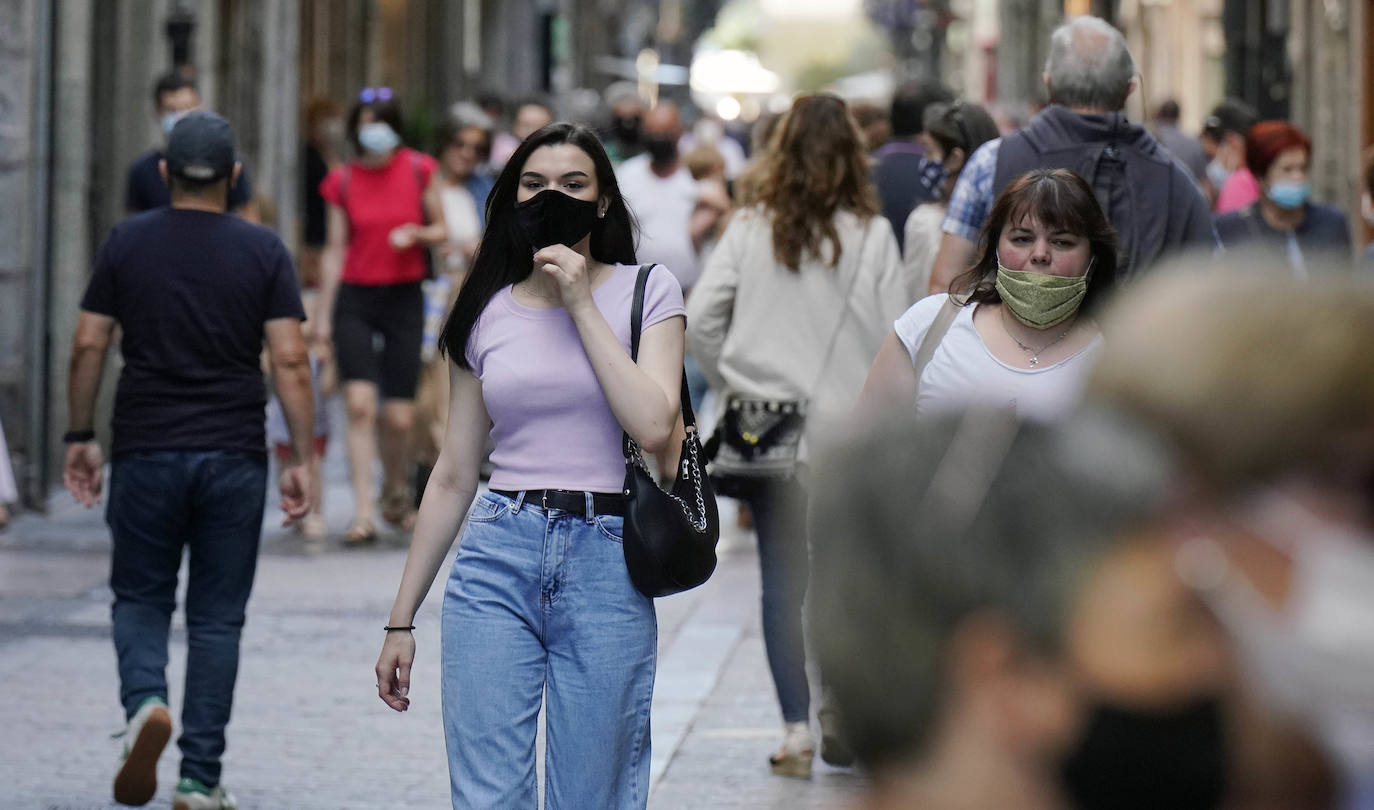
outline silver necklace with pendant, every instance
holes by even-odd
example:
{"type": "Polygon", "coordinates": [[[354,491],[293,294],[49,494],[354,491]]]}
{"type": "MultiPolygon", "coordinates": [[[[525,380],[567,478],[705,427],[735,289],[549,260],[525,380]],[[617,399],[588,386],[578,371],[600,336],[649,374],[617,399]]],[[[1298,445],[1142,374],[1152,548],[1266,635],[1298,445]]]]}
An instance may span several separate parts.
{"type": "Polygon", "coordinates": [[[1028,365],[1032,368],[1038,367],[1040,354],[1057,344],[1065,338],[1071,330],[1072,326],[1062,332],[1048,343],[1038,349],[1034,348],[1023,343],[1013,334],[1006,321],[1006,309],[1005,304],[1002,308],[1002,323],[1004,331],[1016,344],[1021,349],[1030,354],[1028,365]]]}

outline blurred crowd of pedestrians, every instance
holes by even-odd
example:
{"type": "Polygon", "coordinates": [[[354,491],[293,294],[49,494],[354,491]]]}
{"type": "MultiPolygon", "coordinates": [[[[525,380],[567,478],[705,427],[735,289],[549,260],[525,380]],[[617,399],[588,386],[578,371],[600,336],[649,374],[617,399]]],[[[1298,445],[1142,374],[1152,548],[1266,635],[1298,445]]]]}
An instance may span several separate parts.
{"type": "MultiPolygon", "coordinates": [[[[383,522],[414,537],[376,670],[379,698],[407,710],[414,616],[456,538],[459,554],[444,587],[443,713],[455,807],[525,807],[533,796],[535,715],[548,712],[548,797],[563,807],[644,807],[656,628],[652,602],[631,587],[623,566],[622,440],[655,453],[665,483],[680,473],[679,378],[705,418],[712,483],[757,530],[763,635],[783,729],[766,763],[778,776],[809,778],[815,757],[869,774],[866,808],[1369,808],[1374,801],[1374,292],[1341,208],[1310,199],[1311,135],[1229,99],[1212,110],[1197,138],[1180,130],[1178,104],[1161,104],[1150,129],[1124,114],[1139,75],[1122,35],[1102,20],[1080,16],[1053,31],[1044,76],[1048,105],[1015,123],[932,82],[899,87],[887,109],[810,94],[744,132],[668,100],[648,105],[631,85],[607,90],[602,121],[564,124],[548,99],[458,101],[441,115],[428,153],[409,145],[401,101],[389,87],[364,87],[346,109],[322,98],[306,106],[302,247],[293,264],[239,162],[228,122],[203,110],[192,78],[167,76],[152,94],[167,140],[130,166],[126,218],[101,246],[75,337],[66,484],[88,506],[108,493],[120,698],[130,721],[115,799],[141,805],[155,792],[156,762],[173,729],[163,671],[181,554],[189,547],[188,664],[176,808],[233,808],[219,773],[271,457],[279,459],[282,506],[312,549],[374,542],[383,522]],[[325,524],[320,470],[339,396],[354,515],[345,528],[325,524]],[[109,488],[93,430],[95,396],[116,325],[123,330],[109,488]],[[643,344],[630,359],[630,312],[642,312],[643,344]]],[[[1363,184],[1361,216],[1374,225],[1374,160],[1349,172],[1363,184]]],[[[0,527],[14,478],[0,462],[0,527]]]]}

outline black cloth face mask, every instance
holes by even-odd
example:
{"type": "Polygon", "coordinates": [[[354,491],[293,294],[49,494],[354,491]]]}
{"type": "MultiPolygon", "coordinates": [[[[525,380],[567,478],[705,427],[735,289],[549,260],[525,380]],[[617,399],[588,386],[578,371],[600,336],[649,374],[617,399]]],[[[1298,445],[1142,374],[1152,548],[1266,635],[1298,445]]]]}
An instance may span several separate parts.
{"type": "Polygon", "coordinates": [[[618,117],[613,120],[612,127],[612,134],[624,144],[636,144],[640,141],[641,131],[641,119],[637,116],[618,117]]]}
{"type": "Polygon", "coordinates": [[[1075,810],[1212,810],[1220,805],[1227,785],[1228,760],[1221,700],[1216,696],[1199,697],[1179,709],[1166,711],[1146,710],[1103,702],[1091,707],[1081,738],[1062,764],[1061,774],[1063,787],[1075,810]]]}
{"type": "Polygon", "coordinates": [[[597,202],[580,200],[555,189],[545,189],[526,201],[515,204],[517,223],[536,250],[555,244],[561,244],[571,248],[590,233],[597,221],[597,202]]]}
{"type": "Polygon", "coordinates": [[[643,143],[653,163],[660,165],[671,164],[678,156],[678,147],[676,138],[644,137],[643,143]]]}

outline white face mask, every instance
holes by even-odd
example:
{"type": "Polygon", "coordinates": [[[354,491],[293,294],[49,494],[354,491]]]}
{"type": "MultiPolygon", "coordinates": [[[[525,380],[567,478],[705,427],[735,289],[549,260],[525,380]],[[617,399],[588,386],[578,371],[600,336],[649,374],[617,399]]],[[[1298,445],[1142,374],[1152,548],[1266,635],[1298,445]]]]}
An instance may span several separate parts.
{"type": "Polygon", "coordinates": [[[370,153],[379,155],[387,153],[399,146],[400,139],[396,132],[385,122],[371,122],[360,126],[358,133],[358,140],[363,149],[370,153]]]}
{"type": "Polygon", "coordinates": [[[1273,707],[1307,724],[1346,767],[1368,773],[1374,766],[1374,534],[1321,518],[1286,496],[1275,493],[1265,496],[1250,530],[1293,560],[1291,587],[1285,605],[1273,608],[1242,573],[1232,567],[1219,546],[1208,538],[1188,542],[1179,552],[1179,573],[1196,588],[1237,643],[1245,667],[1273,707]]]}
{"type": "Polygon", "coordinates": [[[1372,227],[1374,227],[1374,201],[1371,201],[1370,193],[1366,192],[1361,195],[1361,214],[1364,221],[1372,227]]]}

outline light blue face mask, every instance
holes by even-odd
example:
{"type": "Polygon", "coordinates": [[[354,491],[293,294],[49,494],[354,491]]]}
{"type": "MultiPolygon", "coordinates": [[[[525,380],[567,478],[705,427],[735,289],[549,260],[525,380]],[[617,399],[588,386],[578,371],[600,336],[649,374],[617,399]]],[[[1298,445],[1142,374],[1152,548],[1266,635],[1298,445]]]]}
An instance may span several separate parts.
{"type": "Polygon", "coordinates": [[[400,139],[396,132],[385,122],[371,122],[360,126],[358,133],[358,140],[363,149],[372,154],[379,155],[386,154],[400,145],[400,139]]]}
{"type": "Polygon", "coordinates": [[[164,135],[170,136],[172,130],[179,121],[186,115],[186,111],[180,112],[168,112],[163,114],[160,119],[160,125],[164,135]]]}
{"type": "Polygon", "coordinates": [[[1230,176],[1231,172],[1217,159],[1214,159],[1206,165],[1206,175],[1215,190],[1220,190],[1230,176]]]}
{"type": "Polygon", "coordinates": [[[1275,183],[1271,185],[1267,193],[1268,198],[1281,208],[1292,210],[1302,207],[1307,201],[1310,195],[1310,185],[1304,181],[1303,183],[1275,183]]]}

